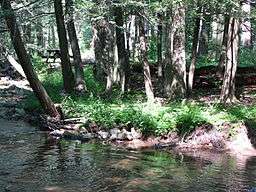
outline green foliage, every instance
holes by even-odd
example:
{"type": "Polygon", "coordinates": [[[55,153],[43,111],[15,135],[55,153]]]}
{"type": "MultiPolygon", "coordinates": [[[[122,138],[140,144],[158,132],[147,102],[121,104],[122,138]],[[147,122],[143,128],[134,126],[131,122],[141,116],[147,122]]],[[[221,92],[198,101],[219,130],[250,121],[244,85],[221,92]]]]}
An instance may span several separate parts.
{"type": "Polygon", "coordinates": [[[209,56],[205,55],[204,56],[200,56],[198,59],[196,66],[197,68],[209,66],[216,66],[218,65],[218,61],[214,58],[210,58],[209,56]]]}
{"type": "MultiPolygon", "coordinates": [[[[90,67],[85,68],[86,81],[89,94],[84,96],[68,95],[64,95],[60,94],[62,90],[62,77],[60,71],[53,72],[49,74],[41,74],[40,77],[47,91],[55,103],[60,103],[66,115],[70,117],[83,117],[103,128],[108,129],[119,126],[139,128],[145,135],[161,135],[166,134],[171,131],[175,131],[180,134],[184,134],[193,131],[196,127],[206,123],[215,125],[225,122],[240,122],[249,119],[256,120],[256,106],[232,106],[228,107],[217,104],[213,105],[204,105],[196,103],[171,103],[166,106],[161,106],[157,104],[147,104],[143,93],[139,92],[131,92],[123,98],[114,93],[114,97],[107,100],[101,97],[99,93],[104,91],[104,86],[97,82],[93,77],[92,68],[90,67]]],[[[32,94],[27,100],[25,105],[29,109],[34,109],[39,107],[39,104],[34,96],[32,94]]]]}
{"type": "Polygon", "coordinates": [[[33,66],[37,73],[42,73],[46,71],[48,66],[47,65],[43,60],[41,56],[40,56],[36,53],[35,52],[32,56],[32,62],[33,66]]]}
{"type": "Polygon", "coordinates": [[[256,62],[256,56],[255,58],[256,51],[253,49],[245,48],[241,48],[240,53],[239,62],[239,66],[242,67],[251,67],[255,66],[256,62]]]}
{"type": "Polygon", "coordinates": [[[157,38],[158,37],[154,36],[150,39],[149,45],[148,56],[149,61],[154,62],[158,61],[157,60],[157,38]]]}
{"type": "Polygon", "coordinates": [[[176,125],[177,131],[179,134],[183,134],[188,133],[192,131],[198,126],[203,125],[201,124],[207,123],[207,120],[203,117],[202,113],[202,109],[198,106],[188,104],[190,105],[185,105],[180,112],[176,120],[176,125]]]}

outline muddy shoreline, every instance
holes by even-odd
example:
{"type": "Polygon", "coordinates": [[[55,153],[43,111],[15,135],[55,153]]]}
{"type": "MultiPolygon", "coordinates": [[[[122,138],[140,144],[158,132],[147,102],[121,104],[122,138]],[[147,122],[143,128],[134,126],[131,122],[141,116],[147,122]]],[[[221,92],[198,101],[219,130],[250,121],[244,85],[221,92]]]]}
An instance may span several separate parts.
{"type": "Polygon", "coordinates": [[[83,142],[89,142],[94,141],[101,142],[130,150],[138,150],[149,149],[173,151],[179,153],[207,152],[208,153],[230,153],[239,156],[256,156],[256,151],[254,144],[249,136],[248,129],[243,123],[240,123],[235,125],[229,124],[225,124],[220,127],[213,127],[207,128],[207,125],[205,125],[198,127],[191,133],[185,136],[179,136],[174,131],[162,136],[145,136],[138,130],[134,128],[130,129],[129,130],[121,127],[114,128],[109,130],[99,129],[95,123],[89,123],[87,127],[84,127],[81,123],[81,119],[67,119],[57,123],[48,118],[40,122],[43,129],[47,129],[46,124],[50,130],[49,133],[49,137],[57,140],[61,139],[76,140],[83,142]],[[231,136],[228,130],[232,126],[236,127],[234,130],[235,134],[231,136]]]}

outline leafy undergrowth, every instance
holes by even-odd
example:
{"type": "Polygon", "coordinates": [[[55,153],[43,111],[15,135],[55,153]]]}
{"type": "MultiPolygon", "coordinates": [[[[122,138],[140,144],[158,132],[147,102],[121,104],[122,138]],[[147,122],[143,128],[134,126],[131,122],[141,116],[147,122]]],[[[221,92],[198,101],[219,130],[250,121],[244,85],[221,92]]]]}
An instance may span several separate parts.
{"type": "MultiPolygon", "coordinates": [[[[85,71],[86,82],[88,90],[87,94],[83,96],[69,95],[62,94],[62,78],[60,72],[53,72],[49,74],[41,74],[40,77],[49,94],[55,103],[60,103],[67,117],[84,117],[90,121],[95,123],[102,128],[107,129],[119,126],[139,128],[144,134],[162,135],[172,131],[183,134],[193,131],[197,127],[204,124],[210,124],[214,126],[217,126],[227,122],[230,123],[234,123],[244,121],[248,119],[256,119],[256,106],[249,106],[237,105],[228,107],[217,104],[208,104],[195,101],[177,102],[167,104],[163,106],[159,104],[146,104],[144,93],[140,92],[130,92],[124,97],[119,94],[119,90],[113,90],[113,95],[110,99],[97,93],[103,93],[104,87],[95,81],[92,74],[92,70],[89,66],[85,71]]],[[[39,108],[39,104],[32,94],[26,101],[25,107],[29,110],[33,110],[39,108]]]]}

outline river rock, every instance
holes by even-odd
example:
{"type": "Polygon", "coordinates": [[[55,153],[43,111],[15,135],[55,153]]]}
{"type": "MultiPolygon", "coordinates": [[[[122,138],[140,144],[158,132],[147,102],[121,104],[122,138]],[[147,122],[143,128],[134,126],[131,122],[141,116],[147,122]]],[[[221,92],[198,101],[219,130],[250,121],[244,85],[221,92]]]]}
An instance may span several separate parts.
{"type": "Polygon", "coordinates": [[[140,139],[142,137],[142,133],[140,131],[136,131],[135,128],[131,128],[131,134],[134,140],[135,139],[140,139]]]}
{"type": "Polygon", "coordinates": [[[107,139],[109,136],[109,132],[104,131],[100,131],[97,133],[100,139],[107,139]]]}
{"type": "Polygon", "coordinates": [[[91,133],[87,133],[83,134],[79,133],[76,131],[65,131],[63,135],[64,138],[73,140],[77,140],[88,141],[96,137],[95,134],[91,133]]]}
{"type": "Polygon", "coordinates": [[[126,138],[131,141],[132,140],[134,139],[132,133],[130,132],[126,132],[126,138]]]}
{"type": "Polygon", "coordinates": [[[126,140],[127,138],[127,131],[124,129],[123,129],[117,134],[117,138],[115,139],[120,140],[126,140]]]}
{"type": "Polygon", "coordinates": [[[93,133],[87,133],[85,134],[79,134],[79,138],[77,139],[84,141],[86,141],[96,138],[96,135],[93,133]]]}
{"type": "Polygon", "coordinates": [[[118,138],[118,134],[122,132],[117,128],[112,128],[114,129],[110,129],[110,140],[116,140],[118,138]]]}
{"type": "Polygon", "coordinates": [[[62,137],[65,131],[63,130],[55,130],[51,132],[50,131],[50,135],[56,137],[62,137]]]}

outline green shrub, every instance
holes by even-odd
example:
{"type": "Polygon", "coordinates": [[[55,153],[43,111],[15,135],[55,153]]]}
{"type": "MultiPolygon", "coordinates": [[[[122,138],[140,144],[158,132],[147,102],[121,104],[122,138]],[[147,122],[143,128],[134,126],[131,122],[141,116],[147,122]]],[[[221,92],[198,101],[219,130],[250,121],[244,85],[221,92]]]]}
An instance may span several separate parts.
{"type": "Polygon", "coordinates": [[[191,132],[198,126],[203,124],[207,122],[205,118],[203,116],[201,110],[201,108],[195,105],[185,105],[181,110],[178,115],[176,119],[176,125],[177,133],[179,134],[183,134],[191,132]]]}
{"type": "Polygon", "coordinates": [[[35,52],[32,56],[32,62],[33,66],[37,73],[41,73],[46,72],[48,66],[47,65],[43,60],[41,56],[40,56],[36,53],[35,52]]]}
{"type": "Polygon", "coordinates": [[[239,67],[251,67],[256,66],[255,63],[256,65],[256,56],[255,58],[256,51],[253,49],[245,48],[241,48],[240,51],[239,63],[239,67]]]}

